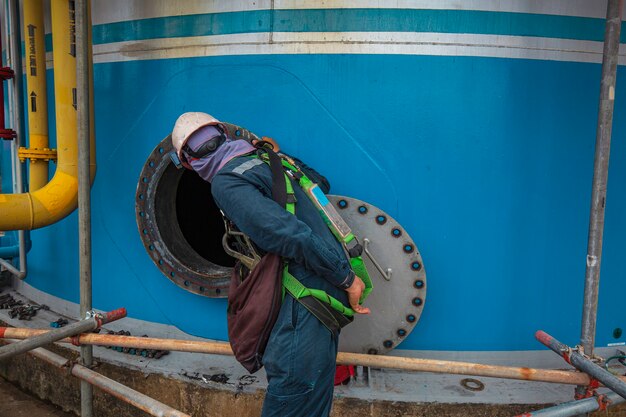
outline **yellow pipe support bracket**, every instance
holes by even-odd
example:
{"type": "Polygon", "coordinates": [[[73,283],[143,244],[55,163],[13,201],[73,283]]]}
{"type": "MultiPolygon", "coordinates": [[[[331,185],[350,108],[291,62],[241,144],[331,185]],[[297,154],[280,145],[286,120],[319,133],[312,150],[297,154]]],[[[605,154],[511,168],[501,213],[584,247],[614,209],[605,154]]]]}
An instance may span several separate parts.
{"type": "Polygon", "coordinates": [[[42,149],[31,149],[20,147],[18,150],[18,156],[21,162],[23,162],[28,159],[33,163],[40,161],[44,161],[46,162],[51,160],[56,161],[57,157],[57,153],[56,149],[50,149],[46,148],[42,149]]]}
{"type": "MultiPolygon", "coordinates": [[[[74,10],[70,9],[70,2],[66,0],[51,0],[53,44],[53,53],[57,127],[57,167],[54,177],[44,187],[30,193],[14,194],[0,194],[0,230],[30,230],[46,226],[62,219],[71,213],[77,206],[78,173],[77,166],[77,134],[76,111],[74,104],[74,92],[76,88],[76,67],[74,34],[75,23],[74,10]]],[[[95,176],[95,142],[93,134],[93,79],[90,73],[90,118],[92,122],[91,135],[91,178],[95,176]]],[[[90,52],[89,60],[91,68],[92,57],[90,52]]]]}

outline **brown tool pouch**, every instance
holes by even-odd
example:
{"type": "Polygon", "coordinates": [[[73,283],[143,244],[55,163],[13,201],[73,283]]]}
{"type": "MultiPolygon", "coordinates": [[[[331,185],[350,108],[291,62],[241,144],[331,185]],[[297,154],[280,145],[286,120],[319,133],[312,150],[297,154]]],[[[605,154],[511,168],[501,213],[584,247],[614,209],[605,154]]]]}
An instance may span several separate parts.
{"type": "Polygon", "coordinates": [[[227,315],[229,340],[236,359],[252,374],[262,367],[262,358],[274,324],[278,316],[282,302],[282,285],[283,263],[279,255],[269,253],[262,257],[259,263],[246,275],[247,268],[238,261],[234,267],[229,291],[227,315]]]}

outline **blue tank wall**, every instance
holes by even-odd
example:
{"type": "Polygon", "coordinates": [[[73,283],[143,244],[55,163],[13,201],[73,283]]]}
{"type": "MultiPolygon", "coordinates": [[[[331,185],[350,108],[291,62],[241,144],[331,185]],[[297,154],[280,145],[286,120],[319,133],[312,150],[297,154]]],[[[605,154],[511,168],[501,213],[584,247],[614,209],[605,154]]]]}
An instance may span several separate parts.
{"type": "MultiPolygon", "coordinates": [[[[226,340],[225,300],[209,299],[185,292],[160,274],[142,246],[135,221],[134,196],[139,173],[150,151],[167,135],[180,112],[203,111],[277,139],[286,151],[301,157],[327,175],[333,184],[333,193],[350,195],[377,205],[402,223],[420,248],[426,267],[429,287],[424,314],[400,349],[467,350],[528,350],[541,348],[532,336],[537,329],[545,329],[567,343],[576,344],[579,338],[600,72],[599,64],[538,60],[458,56],[344,54],[279,54],[183,58],[101,63],[95,65],[96,126],[98,175],[93,189],[94,305],[102,310],[126,306],[131,317],[172,324],[194,335],[226,340]]],[[[624,84],[618,81],[597,334],[597,345],[626,341],[612,337],[614,327],[626,328],[621,308],[621,288],[626,270],[620,258],[626,245],[626,170],[624,84]]],[[[78,303],[77,213],[59,223],[33,232],[28,283],[39,289],[78,303]]],[[[531,16],[507,25],[499,21],[490,26],[506,34],[548,36],[543,19],[531,16]]],[[[114,42],[113,35],[133,27],[136,39],[156,37],[139,23],[94,29],[94,43],[114,42]]],[[[568,18],[578,31],[569,39],[601,40],[600,20],[568,18]]],[[[173,24],[164,25],[160,36],[203,35],[173,24]]],[[[569,31],[571,26],[554,24],[550,31],[569,31]]]]}
{"type": "MultiPolygon", "coordinates": [[[[94,227],[94,305],[103,309],[128,306],[132,317],[173,324],[193,334],[225,340],[225,301],[199,297],[178,288],[156,270],[140,242],[135,221],[134,196],[138,176],[148,154],[169,131],[179,113],[199,109],[277,138],[288,152],[304,157],[332,179],[334,193],[351,195],[377,205],[399,220],[417,242],[425,261],[430,288],[422,320],[400,348],[455,350],[537,349],[532,334],[540,328],[558,332],[564,340],[576,341],[579,329],[595,132],[599,65],[588,64],[478,58],[395,56],[320,56],[224,57],[100,64],[95,69],[97,129],[98,173],[93,191],[94,227]]],[[[617,192],[626,183],[622,97],[626,88],[618,89],[598,329],[598,344],[613,342],[612,329],[626,325],[617,312],[624,269],[619,257],[625,244],[624,194],[617,192]]],[[[42,290],[77,302],[76,218],[74,214],[59,224],[34,232],[29,283],[42,290]]]]}

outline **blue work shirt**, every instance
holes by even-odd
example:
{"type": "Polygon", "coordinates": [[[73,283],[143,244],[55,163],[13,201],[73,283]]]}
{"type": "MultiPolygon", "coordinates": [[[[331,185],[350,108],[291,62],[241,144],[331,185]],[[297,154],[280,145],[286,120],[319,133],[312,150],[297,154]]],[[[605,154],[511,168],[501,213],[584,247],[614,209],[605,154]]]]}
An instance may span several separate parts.
{"type": "Polygon", "coordinates": [[[292,182],[296,200],[294,216],[272,198],[272,175],[269,165],[249,155],[234,158],[221,168],[212,181],[212,194],[216,203],[229,219],[260,248],[265,251],[278,254],[289,261],[289,270],[305,287],[323,290],[349,307],[346,293],[341,287],[351,284],[354,278],[349,262],[342,246],[330,231],[316,208],[297,183],[292,182]]]}

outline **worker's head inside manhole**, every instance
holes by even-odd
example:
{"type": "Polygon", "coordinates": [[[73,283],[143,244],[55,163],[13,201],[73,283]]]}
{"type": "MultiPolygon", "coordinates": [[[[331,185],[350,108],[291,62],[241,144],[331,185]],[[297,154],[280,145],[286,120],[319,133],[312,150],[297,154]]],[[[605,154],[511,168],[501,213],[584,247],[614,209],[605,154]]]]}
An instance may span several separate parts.
{"type": "Polygon", "coordinates": [[[199,177],[195,172],[185,169],[177,169],[168,155],[172,150],[171,142],[168,136],[155,148],[146,161],[139,179],[136,197],[136,216],[140,235],[145,248],[156,266],[167,278],[186,290],[210,297],[224,297],[226,293],[234,260],[225,253],[221,243],[224,232],[224,226],[221,214],[211,195],[211,185],[199,177]]]}

